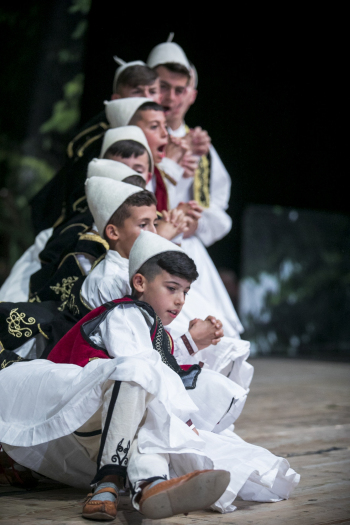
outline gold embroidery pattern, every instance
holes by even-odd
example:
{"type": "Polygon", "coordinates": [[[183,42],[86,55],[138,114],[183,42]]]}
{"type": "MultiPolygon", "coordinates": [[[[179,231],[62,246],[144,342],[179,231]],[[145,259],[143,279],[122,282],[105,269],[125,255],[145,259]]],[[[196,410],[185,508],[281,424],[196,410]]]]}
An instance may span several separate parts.
{"type": "Polygon", "coordinates": [[[4,351],[4,347],[2,342],[0,340],[0,354],[4,351]]]}
{"type": "Polygon", "coordinates": [[[88,208],[88,206],[86,201],[86,197],[84,194],[84,196],[78,199],[74,202],[72,207],[73,209],[73,211],[78,211],[82,213],[84,213],[88,208]],[[82,204],[85,200],[85,205],[82,205],[82,204]]]}
{"type": "Polygon", "coordinates": [[[88,233],[83,232],[78,234],[79,238],[79,240],[86,240],[100,243],[107,249],[105,250],[109,250],[109,246],[108,242],[104,239],[98,234],[93,232],[89,233],[88,233]]]}
{"type": "MultiPolygon", "coordinates": [[[[203,155],[199,161],[198,167],[195,173],[193,186],[194,198],[202,207],[207,208],[209,207],[210,203],[209,174],[210,176],[210,164],[207,156],[203,155]]],[[[186,133],[189,133],[190,129],[187,125],[185,125],[186,133]]]]}
{"type": "Polygon", "coordinates": [[[48,340],[49,340],[49,336],[47,334],[43,333],[45,332],[41,329],[40,324],[39,322],[38,325],[37,324],[39,332],[48,340]]]}
{"type": "Polygon", "coordinates": [[[75,303],[75,295],[71,293],[72,288],[74,284],[78,279],[79,278],[75,276],[62,279],[62,284],[58,283],[54,286],[49,287],[57,294],[61,294],[60,299],[62,302],[61,306],[57,309],[62,312],[66,306],[72,312],[74,316],[79,313],[79,309],[75,303]]]}
{"type": "Polygon", "coordinates": [[[7,367],[12,363],[18,362],[23,360],[19,355],[16,360],[6,361],[6,359],[1,362],[1,369],[5,369],[7,367]]]}
{"type": "Polygon", "coordinates": [[[29,298],[29,301],[30,303],[39,302],[40,304],[41,300],[37,294],[36,293],[33,297],[29,298]]]}
{"type": "Polygon", "coordinates": [[[194,198],[203,208],[208,208],[210,204],[209,179],[210,169],[208,158],[204,154],[199,161],[198,167],[195,173],[193,186],[194,198]]]}
{"type": "MultiPolygon", "coordinates": [[[[89,134],[91,132],[96,130],[100,127],[105,130],[109,128],[108,124],[104,123],[105,122],[100,122],[100,123],[93,125],[90,127],[84,130],[78,134],[76,136],[68,145],[67,150],[67,154],[69,158],[73,158],[74,154],[74,147],[75,143],[85,135],[89,134]]],[[[78,155],[78,156],[82,156],[79,153],[78,151],[78,155]]],[[[101,134],[97,136],[99,137],[103,134],[101,134]]]]}
{"type": "Polygon", "coordinates": [[[24,319],[26,316],[25,312],[19,313],[17,308],[10,310],[10,315],[6,320],[8,324],[8,329],[9,333],[15,337],[20,338],[24,335],[26,337],[30,337],[32,334],[32,330],[26,326],[21,326],[21,322],[25,325],[31,325],[35,324],[36,320],[31,316],[26,322],[24,319]]]}

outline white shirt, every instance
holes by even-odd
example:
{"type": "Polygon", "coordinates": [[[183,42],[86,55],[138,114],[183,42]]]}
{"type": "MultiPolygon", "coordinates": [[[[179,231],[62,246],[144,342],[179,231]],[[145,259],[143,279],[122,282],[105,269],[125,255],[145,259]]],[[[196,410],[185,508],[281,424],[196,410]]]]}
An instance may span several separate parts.
{"type": "MultiPolygon", "coordinates": [[[[93,269],[85,280],[82,287],[81,294],[84,300],[92,309],[100,306],[105,303],[113,300],[122,298],[126,295],[131,295],[132,291],[129,282],[129,260],[121,256],[117,251],[109,250],[105,258],[93,269]]],[[[199,358],[195,355],[198,349],[188,330],[185,334],[195,354],[190,355],[182,338],[178,337],[174,342],[174,356],[179,364],[194,364],[199,362],[199,358]]],[[[102,344],[103,334],[101,334],[101,339],[99,343],[102,344]]],[[[169,332],[172,330],[167,328],[169,332]]]]}
{"type": "MultiPolygon", "coordinates": [[[[205,246],[209,246],[226,235],[230,230],[232,226],[232,220],[225,211],[228,207],[231,188],[231,180],[229,175],[214,147],[211,144],[210,149],[211,160],[210,183],[210,207],[204,210],[195,235],[202,241],[205,246]]],[[[159,166],[167,174],[176,181],[176,186],[166,178],[166,184],[171,208],[175,208],[181,201],[186,202],[193,199],[193,178],[183,178],[183,168],[170,159],[164,158],[159,166]]],[[[186,134],[186,129],[183,123],[177,130],[167,129],[172,136],[179,137],[184,137],[186,134]]]]}

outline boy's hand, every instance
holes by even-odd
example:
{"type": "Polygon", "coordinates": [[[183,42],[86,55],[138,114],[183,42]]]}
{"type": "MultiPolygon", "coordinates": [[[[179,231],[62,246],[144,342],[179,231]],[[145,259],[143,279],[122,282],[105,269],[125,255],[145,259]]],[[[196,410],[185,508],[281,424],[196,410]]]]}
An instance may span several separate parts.
{"type": "Polygon", "coordinates": [[[187,136],[189,145],[191,150],[193,154],[198,156],[207,155],[209,151],[209,148],[211,143],[211,139],[208,134],[206,130],[203,130],[200,126],[190,130],[187,136]]]}
{"type": "Polygon", "coordinates": [[[198,168],[199,158],[199,157],[193,154],[189,151],[187,151],[183,156],[181,160],[179,163],[184,169],[183,177],[185,178],[189,178],[194,177],[196,169],[198,168]]]}
{"type": "Polygon", "coordinates": [[[195,319],[190,322],[189,327],[189,331],[191,336],[199,350],[203,349],[211,345],[211,344],[215,345],[219,343],[224,334],[222,325],[221,321],[212,316],[208,316],[204,321],[199,319],[195,319]]]}
{"type": "Polygon", "coordinates": [[[189,151],[189,145],[183,140],[179,138],[169,136],[168,140],[168,144],[166,145],[165,152],[165,156],[170,159],[177,163],[181,162],[185,154],[189,151]]]}
{"type": "Polygon", "coordinates": [[[171,240],[178,235],[187,231],[188,227],[187,224],[187,220],[184,212],[180,209],[175,208],[169,212],[164,210],[163,209],[162,216],[162,220],[159,221],[157,227],[157,233],[164,238],[171,240]]]}
{"type": "Polygon", "coordinates": [[[196,201],[192,200],[186,203],[181,201],[178,205],[176,209],[181,209],[186,215],[198,220],[199,220],[204,209],[203,207],[199,205],[196,201]]]}
{"type": "Polygon", "coordinates": [[[198,227],[198,219],[196,219],[188,215],[186,215],[186,229],[184,232],[184,239],[189,238],[194,235],[198,227]]]}

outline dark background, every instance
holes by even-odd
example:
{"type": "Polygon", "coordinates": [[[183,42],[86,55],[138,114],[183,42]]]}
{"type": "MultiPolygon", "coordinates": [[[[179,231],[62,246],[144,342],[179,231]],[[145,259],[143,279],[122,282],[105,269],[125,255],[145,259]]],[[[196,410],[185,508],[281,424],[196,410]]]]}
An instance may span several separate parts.
{"type": "MultiPolygon", "coordinates": [[[[248,8],[246,13],[229,13],[215,6],[190,13],[187,6],[173,6],[173,13],[146,6],[130,8],[103,0],[93,0],[89,11],[89,0],[53,0],[49,2],[30,0],[26,3],[2,1],[0,10],[2,59],[0,138],[16,145],[25,140],[27,150],[45,158],[57,169],[64,161],[64,147],[76,130],[77,125],[65,134],[53,135],[40,153],[32,138],[51,114],[53,102],[62,96],[62,87],[79,69],[86,75],[81,102],[81,124],[103,108],[103,100],[109,99],[116,65],[112,58],[115,53],[125,60],[146,59],[152,47],[166,39],[170,31],[175,31],[175,41],[181,45],[197,69],[199,78],[199,96],[187,119],[189,126],[200,125],[207,130],[232,178],[232,194],[229,212],[233,219],[233,229],[229,236],[210,250],[217,264],[232,267],[239,273],[240,234],[242,213],[247,204],[268,204],[349,213],[349,207],[342,188],[345,175],[339,156],[338,140],[341,135],[342,94],[344,82],[341,30],[338,26],[339,13],[328,11],[312,13],[266,11],[260,12],[248,8]],[[69,60],[57,67],[51,62],[66,42],[79,20],[79,14],[73,10],[78,5],[85,6],[88,28],[80,42],[79,61],[69,60]]],[[[8,181],[1,180],[1,185],[8,186],[8,181]]]]}
{"type": "Polygon", "coordinates": [[[157,24],[147,13],[128,25],[126,16],[119,16],[117,25],[118,7],[110,7],[110,16],[105,16],[104,2],[93,2],[90,18],[85,67],[86,80],[82,104],[82,121],[86,120],[101,108],[101,100],[109,98],[115,67],[111,57],[114,53],[125,60],[146,59],[153,46],[166,39],[169,31],[175,31],[175,41],[184,48],[187,55],[197,68],[199,79],[197,103],[189,112],[187,120],[190,126],[199,125],[207,129],[218,152],[232,177],[232,194],[229,212],[233,219],[233,229],[229,236],[209,250],[219,265],[232,266],[239,273],[239,249],[242,211],[247,204],[265,204],[326,210],[348,213],[350,209],[346,201],[340,202],[341,189],[344,173],[337,153],[340,97],[343,84],[341,77],[342,66],[340,58],[341,47],[330,19],[331,12],[324,13],[324,23],[320,23],[320,13],[308,23],[303,14],[298,21],[277,13],[263,14],[260,23],[252,24],[252,17],[234,17],[212,7],[203,19],[189,15],[182,20],[169,21],[157,24]]]}

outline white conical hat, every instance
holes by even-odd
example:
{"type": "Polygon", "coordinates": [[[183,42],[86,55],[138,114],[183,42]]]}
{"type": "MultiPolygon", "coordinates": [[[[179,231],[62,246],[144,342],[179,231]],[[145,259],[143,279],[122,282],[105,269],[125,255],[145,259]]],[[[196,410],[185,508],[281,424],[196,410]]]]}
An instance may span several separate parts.
{"type": "Polygon", "coordinates": [[[127,126],[137,110],[142,105],[147,102],[153,102],[152,99],[147,98],[143,97],[130,97],[109,101],[105,101],[105,110],[106,116],[112,128],[115,128],[123,126],[127,126]]]}
{"type": "Polygon", "coordinates": [[[160,65],[168,63],[175,63],[180,64],[186,67],[189,72],[191,71],[191,66],[188,60],[186,55],[181,47],[177,44],[171,41],[175,33],[170,33],[167,42],[159,44],[153,48],[149,55],[147,60],[147,64],[150,68],[154,68],[160,65]]]}
{"type": "Polygon", "coordinates": [[[119,141],[126,140],[133,140],[143,145],[146,149],[149,155],[151,163],[151,172],[153,173],[154,168],[153,163],[153,159],[152,154],[150,149],[145,135],[141,128],[137,126],[123,126],[116,128],[112,128],[106,131],[103,141],[100,156],[102,158],[111,145],[119,141]]]}
{"type": "Polygon", "coordinates": [[[107,159],[99,159],[95,158],[88,164],[87,179],[94,177],[103,177],[115,180],[121,182],[126,178],[130,176],[136,175],[141,176],[141,175],[125,164],[115,161],[107,159]]]}
{"type": "Polygon", "coordinates": [[[164,252],[173,251],[177,251],[185,253],[181,248],[172,242],[154,233],[142,231],[134,243],[130,252],[129,259],[129,279],[131,283],[133,277],[145,262],[154,256],[164,252]]]}
{"type": "Polygon", "coordinates": [[[115,62],[119,64],[120,66],[116,70],[113,82],[113,93],[116,93],[117,82],[120,75],[124,70],[130,67],[138,65],[145,66],[147,65],[142,61],[138,61],[126,62],[120,58],[116,56],[112,57],[114,58],[115,62]]]}
{"type": "Polygon", "coordinates": [[[104,237],[104,230],[109,220],[113,214],[124,202],[128,197],[135,193],[142,191],[142,188],[114,180],[109,178],[97,177],[91,177],[85,181],[85,190],[88,204],[98,231],[101,237],[104,237]]]}

